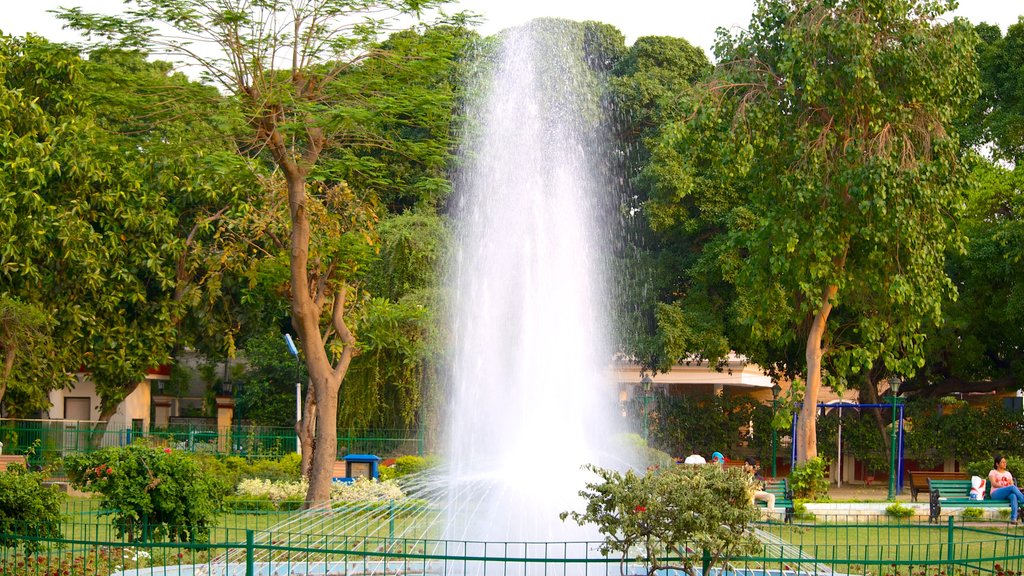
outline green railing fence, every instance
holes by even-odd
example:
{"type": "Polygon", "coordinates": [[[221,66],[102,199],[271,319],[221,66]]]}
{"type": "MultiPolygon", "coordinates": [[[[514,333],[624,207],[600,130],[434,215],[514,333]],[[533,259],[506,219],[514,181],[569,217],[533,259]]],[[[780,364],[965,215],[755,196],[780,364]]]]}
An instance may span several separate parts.
{"type": "MultiPolygon", "coordinates": [[[[0,534],[0,574],[18,576],[204,575],[215,576],[365,575],[376,574],[426,575],[431,574],[536,574],[565,576],[571,574],[647,574],[644,565],[601,556],[598,542],[487,542],[443,540],[423,528],[438,525],[443,511],[417,504],[400,505],[396,502],[340,506],[328,511],[305,511],[245,513],[237,511],[221,515],[207,542],[154,542],[121,537],[93,501],[70,510],[62,539],[46,539],[27,534],[0,534]],[[37,545],[31,553],[25,552],[25,543],[37,545]],[[22,541],[11,547],[12,538],[22,541]]],[[[721,576],[800,576],[806,574],[874,576],[1012,576],[1024,570],[1024,532],[996,522],[965,522],[951,518],[940,524],[853,516],[824,518],[797,524],[759,524],[754,527],[762,543],[753,554],[732,558],[721,576]]],[[[699,564],[710,560],[712,554],[692,545],[699,564]]],[[[683,572],[668,572],[662,576],[683,576],[683,572]]]]}
{"type": "MultiPolygon", "coordinates": [[[[275,458],[296,451],[296,438],[294,429],[288,428],[242,425],[222,428],[193,424],[172,424],[160,427],[136,428],[124,425],[82,421],[0,419],[0,439],[5,454],[28,454],[30,465],[50,465],[66,454],[93,451],[104,447],[127,445],[142,437],[178,449],[201,453],[244,456],[250,458],[275,458]]],[[[354,453],[367,453],[383,456],[410,454],[424,455],[424,440],[422,434],[403,430],[375,430],[371,431],[340,433],[338,439],[339,457],[354,453]]]]}

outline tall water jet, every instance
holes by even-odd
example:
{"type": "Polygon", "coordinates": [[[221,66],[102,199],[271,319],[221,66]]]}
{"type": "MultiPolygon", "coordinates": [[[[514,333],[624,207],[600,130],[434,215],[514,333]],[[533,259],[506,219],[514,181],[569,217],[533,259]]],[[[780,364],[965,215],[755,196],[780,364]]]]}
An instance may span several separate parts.
{"type": "Polygon", "coordinates": [[[584,463],[613,464],[615,388],[610,381],[609,302],[603,254],[609,244],[606,176],[600,165],[603,118],[598,93],[598,78],[583,59],[583,24],[541,19],[501,34],[501,45],[470,93],[461,162],[463,167],[456,181],[457,248],[452,271],[454,348],[450,364],[452,387],[448,435],[448,538],[502,541],[561,540],[594,536],[558,519],[559,512],[583,507],[577,494],[591,476],[580,468],[584,463]]]}

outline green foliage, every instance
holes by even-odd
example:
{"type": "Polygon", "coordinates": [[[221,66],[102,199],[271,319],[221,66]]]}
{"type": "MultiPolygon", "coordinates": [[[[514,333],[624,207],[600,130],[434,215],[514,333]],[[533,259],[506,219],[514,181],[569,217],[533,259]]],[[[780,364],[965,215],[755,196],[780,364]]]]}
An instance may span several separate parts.
{"type": "Polygon", "coordinates": [[[419,474],[437,466],[440,460],[435,456],[427,456],[405,455],[397,458],[392,466],[382,466],[380,469],[380,479],[382,482],[393,479],[399,479],[407,476],[419,474]]]}
{"type": "Polygon", "coordinates": [[[930,331],[925,345],[927,361],[918,374],[918,380],[930,384],[927,394],[938,395],[963,390],[1015,390],[1017,374],[1024,370],[1024,349],[1021,332],[1012,327],[1024,321],[1024,294],[1017,287],[1024,283],[1024,269],[1021,265],[1021,255],[1024,251],[1024,169],[1011,170],[977,157],[972,168],[973,182],[967,193],[967,203],[960,225],[968,240],[965,253],[953,252],[948,257],[948,271],[958,288],[959,298],[944,304],[942,325],[930,331]]]}
{"type": "MultiPolygon", "coordinates": [[[[741,437],[740,428],[746,428],[756,411],[760,410],[759,420],[764,424],[766,416],[770,420],[770,408],[766,409],[748,397],[724,394],[714,395],[658,396],[657,405],[650,416],[652,444],[660,449],[670,453],[685,456],[692,453],[709,454],[717,450],[727,455],[736,453],[742,442],[748,439],[741,437]],[[699,427],[693,424],[700,421],[699,427]]],[[[770,453],[771,428],[767,426],[759,429],[766,440],[762,447],[767,449],[765,456],[770,453]]]]}
{"type": "Polygon", "coordinates": [[[217,500],[233,494],[241,480],[255,478],[273,481],[297,481],[301,478],[300,469],[301,457],[294,453],[288,453],[278,459],[264,458],[252,460],[236,456],[223,457],[212,455],[196,454],[192,456],[210,482],[211,495],[217,500]]]}
{"type": "MultiPolygon", "coordinates": [[[[696,253],[688,266],[671,266],[680,274],[658,320],[676,358],[692,354],[714,357],[732,349],[772,371],[791,374],[808,369],[805,409],[812,412],[821,383],[840,389],[872,367],[910,377],[923,362],[924,327],[939,323],[942,301],[955,291],[945,271],[945,248],[961,246],[961,237],[948,217],[961,205],[967,177],[953,123],[977,91],[973,33],[963,21],[940,22],[945,3],[880,0],[869,10],[849,2],[765,0],[757,4],[750,26],[733,36],[723,31],[715,51],[720,63],[706,85],[705,100],[666,129],[645,173],[657,183],[646,209],[659,236],[688,238],[696,253]],[[807,357],[821,357],[822,366],[804,366],[807,357]]],[[[802,420],[811,430],[800,442],[813,441],[814,419],[802,420]]],[[[812,455],[808,445],[799,454],[812,455]]]]}
{"type": "Polygon", "coordinates": [[[240,391],[237,395],[236,413],[238,417],[263,426],[286,427],[295,425],[295,383],[302,383],[304,389],[308,378],[305,365],[298,363],[285,346],[283,335],[279,330],[273,329],[247,339],[244,349],[247,369],[241,378],[240,391]]]}
{"type": "Polygon", "coordinates": [[[219,507],[214,482],[202,469],[191,454],[166,448],[160,449],[139,443],[121,448],[107,448],[96,452],[70,455],[65,458],[64,465],[73,486],[81,490],[100,492],[103,496],[101,507],[111,511],[118,537],[126,536],[129,540],[149,541],[167,538],[172,541],[207,541],[214,515],[219,507]]]}
{"type": "Polygon", "coordinates": [[[63,372],[59,359],[60,355],[53,350],[54,343],[51,334],[54,322],[39,305],[22,302],[19,298],[0,293],[0,357],[3,363],[0,369],[0,405],[9,416],[26,417],[49,407],[48,391],[61,387],[70,381],[69,375],[63,372]]]}
{"type": "Polygon", "coordinates": [[[594,524],[605,539],[600,550],[603,555],[621,555],[622,562],[633,561],[642,563],[650,574],[662,569],[678,569],[692,574],[695,567],[702,565],[702,551],[711,554],[711,568],[727,564],[732,557],[752,552],[758,545],[748,527],[759,515],[751,504],[748,478],[741,469],[715,466],[693,466],[679,465],[651,470],[641,476],[630,470],[624,473],[592,466],[586,467],[599,476],[599,481],[591,482],[580,493],[587,503],[585,512],[562,512],[561,519],[569,518],[581,525],[594,524]]]}
{"type": "Polygon", "coordinates": [[[668,453],[651,446],[641,435],[633,433],[623,434],[616,437],[616,442],[623,445],[627,454],[637,454],[639,458],[638,466],[644,468],[667,466],[674,464],[675,459],[668,453]]]}
{"type": "Polygon", "coordinates": [[[38,539],[52,539],[59,540],[63,538],[61,527],[63,520],[61,512],[66,496],[55,487],[43,485],[44,473],[29,473],[19,465],[10,465],[5,473],[0,471],[0,548],[13,548],[21,545],[24,551],[29,554],[37,552],[46,546],[46,542],[38,539]]]}
{"type": "Polygon", "coordinates": [[[827,461],[819,456],[808,460],[804,464],[794,467],[789,476],[789,483],[795,497],[804,498],[815,501],[827,498],[829,483],[825,476],[827,461]]]}
{"type": "MultiPolygon", "coordinates": [[[[972,406],[952,398],[945,398],[939,402],[924,400],[908,404],[907,413],[910,420],[906,437],[907,457],[932,465],[939,464],[946,459],[955,459],[961,462],[986,462],[983,473],[977,474],[984,477],[992,467],[992,455],[997,452],[1009,455],[1020,454],[1024,417],[1020,412],[1005,409],[998,401],[980,406],[972,406]]],[[[1024,474],[1024,465],[1016,469],[1024,474]]]]}
{"type": "MultiPolygon", "coordinates": [[[[967,473],[972,476],[977,476],[987,479],[989,472],[994,469],[994,452],[993,455],[983,459],[969,462],[966,466],[967,473]]],[[[1024,478],[1024,459],[1020,456],[1003,454],[1007,461],[1007,469],[1013,476],[1015,480],[1024,478]]],[[[987,488],[991,489],[991,485],[987,488]]]]}
{"type": "Polygon", "coordinates": [[[984,514],[983,510],[979,508],[973,508],[969,507],[962,510],[960,516],[965,520],[976,520],[982,518],[984,514]]]}
{"type": "Polygon", "coordinates": [[[899,519],[911,518],[915,513],[915,509],[897,503],[893,503],[886,507],[885,512],[887,517],[899,519]]]}
{"type": "Polygon", "coordinates": [[[816,520],[816,515],[809,511],[807,507],[806,500],[801,499],[799,500],[794,500],[794,515],[795,519],[806,522],[812,522],[816,520]]]}

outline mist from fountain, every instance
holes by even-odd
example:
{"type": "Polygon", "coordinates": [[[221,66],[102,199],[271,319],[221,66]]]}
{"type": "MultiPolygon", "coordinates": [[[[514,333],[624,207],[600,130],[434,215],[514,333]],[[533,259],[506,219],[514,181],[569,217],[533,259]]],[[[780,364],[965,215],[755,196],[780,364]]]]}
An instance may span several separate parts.
{"type": "Polygon", "coordinates": [[[616,397],[609,369],[611,354],[606,319],[610,317],[607,272],[602,252],[609,246],[608,184],[598,158],[604,144],[602,109],[598,100],[598,78],[583,60],[583,33],[577,23],[543,19],[503,33],[497,53],[488,61],[489,71],[471,85],[461,160],[462,169],[456,181],[456,252],[451,270],[453,347],[450,364],[451,392],[447,432],[445,538],[505,541],[553,541],[597,537],[557,518],[560,511],[583,508],[578,492],[591,477],[582,464],[618,465],[624,458],[613,450],[616,397]]]}

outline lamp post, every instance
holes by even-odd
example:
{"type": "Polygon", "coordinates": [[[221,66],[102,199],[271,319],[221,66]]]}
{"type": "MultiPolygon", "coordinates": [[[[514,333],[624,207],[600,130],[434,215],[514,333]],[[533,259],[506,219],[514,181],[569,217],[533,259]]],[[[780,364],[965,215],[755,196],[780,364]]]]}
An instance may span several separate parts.
{"type": "MultiPolygon", "coordinates": [[[[298,426],[302,419],[302,410],[301,383],[296,378],[296,430],[298,433],[298,426]]],[[[295,359],[298,365],[301,369],[300,361],[297,348],[290,334],[285,333],[284,338],[289,352],[295,359]]],[[[301,439],[297,434],[296,441],[296,453],[301,455],[302,451],[301,443],[301,439]]]]}
{"type": "Polygon", "coordinates": [[[891,402],[892,418],[890,453],[890,464],[888,494],[887,499],[891,501],[895,499],[895,493],[897,469],[897,409],[899,400],[898,396],[901,383],[900,379],[894,376],[889,379],[891,396],[888,398],[891,402]]]}
{"type": "Polygon", "coordinates": [[[772,420],[771,424],[772,436],[772,451],[771,474],[773,478],[777,477],[777,446],[778,442],[777,433],[777,429],[775,425],[775,420],[777,412],[777,404],[778,396],[781,391],[781,386],[775,382],[771,388],[772,396],[772,420]]]}
{"type": "Polygon", "coordinates": [[[650,391],[653,381],[648,375],[644,375],[641,380],[643,407],[642,432],[645,443],[649,440],[649,425],[648,404],[651,397],[650,391]]]}

